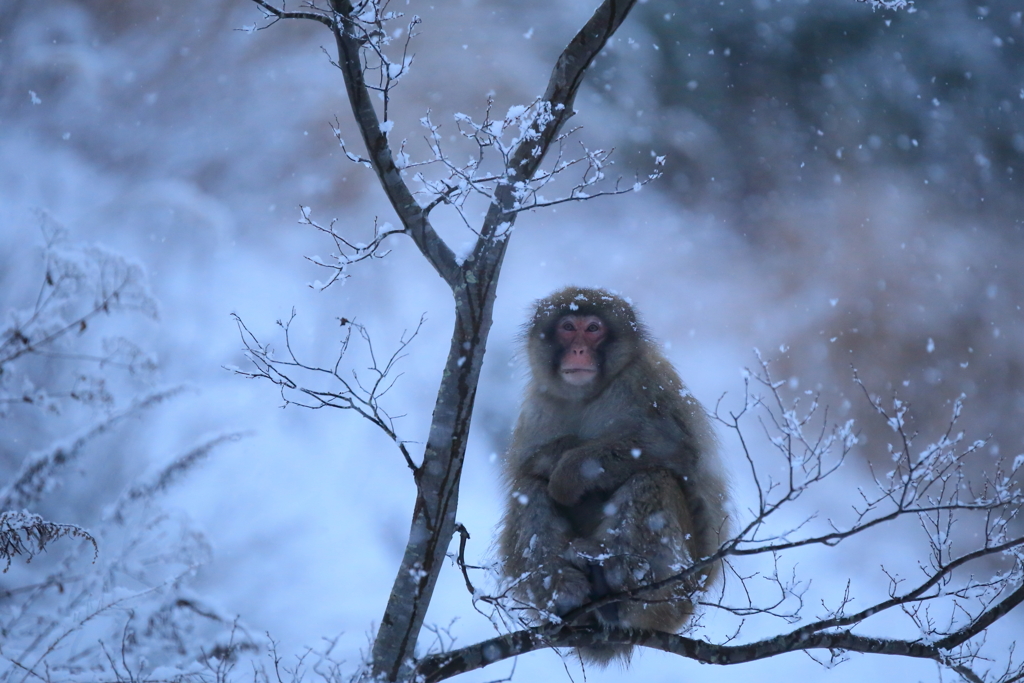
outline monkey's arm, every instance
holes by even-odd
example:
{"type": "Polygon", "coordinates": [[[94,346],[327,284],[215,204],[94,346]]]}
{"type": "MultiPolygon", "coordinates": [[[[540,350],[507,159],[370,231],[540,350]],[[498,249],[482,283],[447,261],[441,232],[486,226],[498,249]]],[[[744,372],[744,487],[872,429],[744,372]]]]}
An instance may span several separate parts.
{"type": "Polygon", "coordinates": [[[551,473],[547,491],[551,498],[562,505],[573,506],[586,494],[594,491],[611,492],[623,485],[631,476],[640,472],[666,469],[666,460],[662,452],[666,450],[665,439],[658,439],[657,435],[639,433],[591,440],[565,451],[551,473]]]}
{"type": "Polygon", "coordinates": [[[519,478],[536,478],[548,480],[566,452],[582,444],[582,440],[574,435],[563,435],[531,450],[526,457],[519,465],[517,469],[519,478]]]}

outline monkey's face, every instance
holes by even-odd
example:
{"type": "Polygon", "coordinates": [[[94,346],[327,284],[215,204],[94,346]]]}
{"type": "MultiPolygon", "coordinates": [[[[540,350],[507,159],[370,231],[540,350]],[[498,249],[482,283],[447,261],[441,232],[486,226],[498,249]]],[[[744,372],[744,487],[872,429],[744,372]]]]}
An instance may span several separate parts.
{"type": "Polygon", "coordinates": [[[531,390],[555,400],[576,404],[589,402],[604,391],[612,380],[627,368],[634,359],[641,355],[647,343],[644,330],[628,302],[603,290],[569,287],[536,302],[535,312],[524,329],[524,334],[533,382],[531,390]]]}
{"type": "Polygon", "coordinates": [[[567,315],[558,320],[555,329],[555,340],[560,353],[558,372],[563,381],[573,386],[583,386],[592,382],[599,376],[601,369],[599,348],[607,336],[608,330],[603,320],[595,315],[567,315]]]}

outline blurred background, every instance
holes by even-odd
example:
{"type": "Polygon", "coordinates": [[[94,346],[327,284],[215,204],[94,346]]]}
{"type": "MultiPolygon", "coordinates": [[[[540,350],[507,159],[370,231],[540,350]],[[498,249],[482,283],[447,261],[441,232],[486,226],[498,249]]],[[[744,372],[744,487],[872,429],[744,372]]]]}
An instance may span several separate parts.
{"type": "MultiPolygon", "coordinates": [[[[370,241],[375,221],[395,221],[371,171],[347,161],[331,130],[335,121],[359,152],[341,77],[322,50],[334,42],[319,23],[284,21],[268,29],[254,4],[240,0],[185,0],[179,3],[6,0],[0,11],[0,309],[31,310],[46,276],[43,245],[61,225],[70,245],[98,245],[143,267],[154,306],[99,316],[52,354],[1,377],[0,482],[10,480],[26,458],[167,386],[187,389],[91,441],[38,512],[63,522],[102,526],[121,491],[213,438],[238,431],[248,436],[219,447],[159,500],[202,567],[170,582],[221,615],[221,637],[233,618],[254,641],[274,640],[285,663],[336,638],[334,657],[355,668],[382,613],[406,539],[414,489],[400,454],[383,435],[351,413],[283,408],[274,387],[232,374],[246,365],[233,313],[260,339],[281,346],[280,321],[296,312],[291,340],[304,361],[330,366],[344,333],[339,317],[365,324],[379,353],[387,353],[426,315],[387,403],[404,438],[423,443],[453,320],[448,290],[407,240],[391,239],[388,258],[350,268],[351,278],[322,292],[310,284],[330,277],[304,257],[331,253],[334,245],[298,220],[300,204],[356,241],[370,241]],[[129,339],[153,362],[101,364],[74,355],[109,338],[129,339]],[[69,389],[87,375],[104,379],[102,400],[82,400],[69,389]],[[54,397],[49,403],[18,400],[42,389],[54,397]]],[[[615,148],[613,175],[650,172],[653,154],[666,156],[665,176],[640,192],[521,215],[503,269],[458,513],[470,532],[469,559],[486,564],[500,510],[496,457],[507,443],[524,379],[515,337],[532,301],[567,283],[604,286],[630,297],[696,396],[709,407],[742,405],[743,373],[759,348],[792,393],[819,393],[835,419],[857,418],[862,439],[852,462],[824,489],[802,500],[792,519],[832,509],[871,477],[867,464],[884,462],[892,435],[852,381],[854,367],[870,391],[910,402],[914,428],[930,444],[947,429],[954,399],[967,397],[958,430],[982,439],[990,462],[1024,451],[1024,243],[1024,26],[1017,1],[921,0],[912,12],[884,12],[850,0],[649,0],[640,5],[588,73],[573,121],[587,147],[615,148]]],[[[427,113],[452,136],[456,111],[481,120],[490,95],[498,115],[541,94],[555,58],[593,9],[589,3],[492,0],[411,1],[394,8],[423,18],[411,48],[416,60],[392,101],[395,139],[406,138],[413,159],[429,153],[418,120],[427,113]]],[[[801,654],[732,668],[709,668],[651,651],[636,656],[628,679],[718,681],[784,676],[810,681],[953,680],[932,664],[863,655],[830,669],[801,654]]],[[[918,539],[888,536],[795,557],[797,573],[812,584],[806,614],[835,606],[849,579],[862,607],[889,588],[880,565],[916,576],[918,539]]],[[[428,620],[462,646],[492,633],[453,568],[443,573],[428,620]]],[[[545,651],[465,676],[463,680],[621,680],[622,670],[581,671],[578,664],[545,651]]],[[[736,440],[722,429],[723,452],[741,519],[752,491],[736,440]]],[[[458,252],[474,238],[455,214],[436,213],[437,228],[458,252]]],[[[702,635],[721,642],[738,622],[709,613],[702,635]]],[[[1024,622],[1019,612],[989,642],[1002,654],[1024,622]]],[[[741,640],[788,628],[782,621],[747,624],[741,640]]],[[[23,565],[0,579],[0,591],[34,580],[23,565]]],[[[199,628],[179,652],[211,649],[199,628]]],[[[50,572],[65,550],[55,545],[37,567],[50,572]]],[[[108,627],[121,635],[127,602],[108,627]]]]}

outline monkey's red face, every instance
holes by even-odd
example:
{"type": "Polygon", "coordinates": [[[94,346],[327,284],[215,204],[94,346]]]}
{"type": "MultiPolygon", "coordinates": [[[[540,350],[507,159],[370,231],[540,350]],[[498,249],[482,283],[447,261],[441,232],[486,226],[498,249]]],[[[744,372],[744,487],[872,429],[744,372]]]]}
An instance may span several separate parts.
{"type": "Polygon", "coordinates": [[[559,367],[561,376],[569,385],[582,386],[594,380],[600,372],[598,349],[607,335],[607,328],[603,320],[597,316],[568,315],[559,320],[556,327],[556,337],[562,351],[559,367]]]}

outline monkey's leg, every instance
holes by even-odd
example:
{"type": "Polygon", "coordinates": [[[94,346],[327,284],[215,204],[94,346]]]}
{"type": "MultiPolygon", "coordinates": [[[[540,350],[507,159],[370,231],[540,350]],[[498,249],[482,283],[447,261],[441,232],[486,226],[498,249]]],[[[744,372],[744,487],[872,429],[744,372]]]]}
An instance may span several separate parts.
{"type": "MultiPolygon", "coordinates": [[[[605,517],[593,537],[606,548],[606,557],[601,564],[608,590],[612,594],[636,589],[675,575],[692,563],[691,541],[692,525],[683,494],[675,478],[667,471],[650,471],[636,474],[614,493],[604,508],[605,517]]],[[[624,628],[652,629],[672,632],[678,630],[693,611],[686,587],[679,585],[666,587],[618,602],[617,621],[607,623],[624,628]]],[[[605,617],[604,609],[598,615],[605,617]]]]}
{"type": "Polygon", "coordinates": [[[560,513],[547,494],[545,479],[523,479],[512,494],[506,509],[499,543],[504,574],[513,581],[513,596],[539,611],[542,618],[545,612],[562,615],[589,601],[591,588],[588,578],[571,546],[573,533],[570,521],[560,513]]]}

